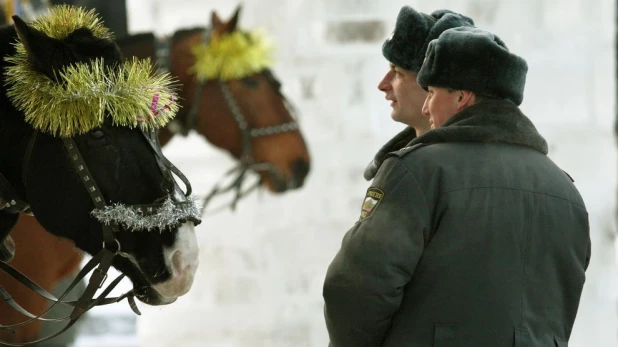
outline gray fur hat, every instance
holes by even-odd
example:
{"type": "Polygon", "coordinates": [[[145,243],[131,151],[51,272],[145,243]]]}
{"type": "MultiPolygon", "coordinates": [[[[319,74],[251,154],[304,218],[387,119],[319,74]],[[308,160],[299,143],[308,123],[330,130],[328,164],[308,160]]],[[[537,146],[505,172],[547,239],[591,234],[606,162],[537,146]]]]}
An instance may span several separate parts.
{"type": "Polygon", "coordinates": [[[429,86],[472,91],[478,94],[508,100],[519,106],[523,100],[523,94],[528,66],[524,59],[510,52],[504,42],[497,36],[490,32],[470,27],[460,27],[444,31],[438,38],[429,43],[425,60],[417,76],[417,82],[423,89],[427,90],[429,86]]]}
{"type": "Polygon", "coordinates": [[[398,15],[395,28],[390,38],[383,43],[382,50],[384,57],[392,63],[405,69],[417,72],[420,70],[425,53],[429,42],[434,39],[438,38],[441,33],[448,29],[461,26],[474,26],[474,21],[470,18],[448,10],[439,10],[435,11],[429,15],[415,11],[414,9],[408,6],[403,6],[398,15]]]}

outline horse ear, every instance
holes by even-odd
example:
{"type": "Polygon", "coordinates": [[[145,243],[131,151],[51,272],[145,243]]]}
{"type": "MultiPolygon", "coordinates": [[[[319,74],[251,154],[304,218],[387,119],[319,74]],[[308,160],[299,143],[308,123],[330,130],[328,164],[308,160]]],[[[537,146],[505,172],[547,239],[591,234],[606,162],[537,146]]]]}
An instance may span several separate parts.
{"type": "Polygon", "coordinates": [[[239,4],[232,17],[227,23],[228,29],[227,27],[228,32],[232,32],[236,30],[238,23],[239,15],[242,8],[241,4],[240,6],[239,4]]]}
{"type": "Polygon", "coordinates": [[[222,21],[215,11],[212,11],[211,18],[211,25],[214,30],[224,24],[223,23],[222,21]]]}
{"type": "Polygon", "coordinates": [[[28,60],[36,69],[42,72],[52,79],[54,76],[54,70],[59,70],[62,66],[62,53],[67,52],[65,45],[59,40],[49,37],[44,33],[30,26],[18,16],[13,16],[14,26],[20,40],[26,49],[28,60]]]}

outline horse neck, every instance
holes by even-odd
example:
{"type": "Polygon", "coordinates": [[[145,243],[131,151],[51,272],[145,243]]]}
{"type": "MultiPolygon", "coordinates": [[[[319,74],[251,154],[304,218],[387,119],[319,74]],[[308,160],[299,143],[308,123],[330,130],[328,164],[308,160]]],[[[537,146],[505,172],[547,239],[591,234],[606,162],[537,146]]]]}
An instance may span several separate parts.
{"type": "Polygon", "coordinates": [[[150,58],[152,62],[156,62],[156,49],[155,45],[156,39],[154,33],[141,33],[143,34],[130,35],[117,40],[117,43],[122,52],[125,57],[136,57],[142,59],[150,58]]]}

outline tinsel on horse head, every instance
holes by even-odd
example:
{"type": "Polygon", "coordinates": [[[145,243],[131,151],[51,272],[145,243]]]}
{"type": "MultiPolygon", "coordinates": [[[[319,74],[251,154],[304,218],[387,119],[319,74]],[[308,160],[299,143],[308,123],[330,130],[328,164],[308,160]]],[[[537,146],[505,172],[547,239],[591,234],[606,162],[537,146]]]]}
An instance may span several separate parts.
{"type": "MultiPolygon", "coordinates": [[[[5,71],[8,95],[15,107],[25,114],[25,120],[37,130],[56,136],[70,137],[87,132],[102,125],[106,116],[110,116],[115,125],[133,127],[140,126],[151,129],[163,127],[178,111],[177,97],[174,88],[175,81],[168,73],[157,73],[149,60],[132,59],[113,67],[106,66],[103,59],[95,59],[88,63],[74,63],[54,72],[58,81],[53,80],[36,70],[28,60],[26,48],[22,42],[17,41],[15,55],[3,58],[12,65],[8,66],[5,71]]],[[[62,5],[50,8],[50,14],[31,23],[32,27],[54,39],[63,40],[76,30],[82,28],[88,29],[94,37],[106,40],[113,40],[113,35],[102,23],[93,10],[87,12],[85,9],[62,5]]]]}
{"type": "Polygon", "coordinates": [[[269,67],[273,61],[272,56],[273,46],[271,40],[261,31],[250,31],[252,32],[235,31],[228,33],[214,33],[207,42],[198,44],[191,49],[196,59],[195,65],[191,67],[190,72],[194,73],[197,79],[201,81],[219,79],[217,80],[227,81],[235,79],[241,79],[261,71],[269,67]]]}

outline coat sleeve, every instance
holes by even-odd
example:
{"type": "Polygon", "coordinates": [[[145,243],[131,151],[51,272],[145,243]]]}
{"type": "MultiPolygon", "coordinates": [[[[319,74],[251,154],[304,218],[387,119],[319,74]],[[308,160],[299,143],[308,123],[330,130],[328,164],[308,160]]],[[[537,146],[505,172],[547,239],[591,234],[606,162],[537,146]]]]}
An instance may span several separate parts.
{"type": "Polygon", "coordinates": [[[374,206],[371,215],[358,221],[344,236],[341,248],[328,268],[323,290],[325,305],[324,313],[331,347],[348,347],[381,346],[389,328],[392,316],[398,311],[402,298],[404,287],[410,280],[423,251],[426,237],[429,233],[431,220],[428,205],[416,179],[400,159],[392,157],[388,159],[381,167],[369,191],[376,189],[383,193],[381,200],[374,206]]]}

